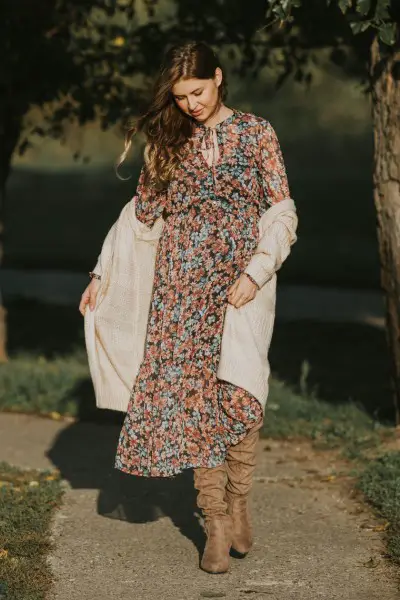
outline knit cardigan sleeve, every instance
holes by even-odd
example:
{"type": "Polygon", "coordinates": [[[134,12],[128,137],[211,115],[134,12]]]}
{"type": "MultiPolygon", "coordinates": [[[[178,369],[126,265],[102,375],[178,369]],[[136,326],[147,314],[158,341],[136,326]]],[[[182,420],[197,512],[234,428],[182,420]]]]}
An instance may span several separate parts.
{"type": "Polygon", "coordinates": [[[93,270],[94,273],[100,276],[104,273],[106,265],[108,264],[112,256],[112,251],[115,238],[118,221],[118,219],[112,226],[103,242],[101,252],[99,256],[96,264],[93,270]]]}
{"type": "Polygon", "coordinates": [[[260,288],[265,284],[280,267],[289,254],[291,247],[297,239],[296,232],[298,220],[295,210],[288,210],[278,213],[272,223],[264,229],[261,233],[260,239],[253,255],[244,271],[252,277],[260,288]]]}
{"type": "Polygon", "coordinates": [[[290,252],[291,245],[297,240],[296,233],[298,221],[295,206],[290,194],[286,171],[280,146],[275,132],[269,122],[265,121],[262,125],[258,145],[259,149],[258,162],[264,196],[264,205],[266,209],[259,221],[262,225],[265,220],[266,225],[261,227],[259,242],[251,259],[244,271],[255,281],[260,289],[282,265],[290,252]],[[267,213],[271,218],[267,219],[263,218],[267,213]]]}

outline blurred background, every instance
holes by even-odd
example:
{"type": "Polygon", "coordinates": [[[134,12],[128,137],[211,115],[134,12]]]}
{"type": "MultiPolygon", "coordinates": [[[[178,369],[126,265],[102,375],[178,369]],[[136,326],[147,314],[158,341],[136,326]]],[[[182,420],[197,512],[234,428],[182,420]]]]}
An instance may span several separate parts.
{"type": "Polygon", "coordinates": [[[166,42],[193,37],[209,41],[220,52],[228,82],[228,105],[269,119],[278,134],[285,160],[292,194],[299,212],[298,241],[279,275],[277,319],[271,351],[273,377],[298,394],[310,395],[333,406],[353,403],[375,419],[392,422],[394,418],[390,388],[372,187],[373,145],[370,98],[366,91],[366,67],[362,51],[348,51],[345,37],[332,33],[336,22],[327,23],[324,43],[319,39],[293,70],[287,67],[288,40],[263,27],[265,2],[255,2],[251,15],[243,11],[243,2],[232,2],[229,14],[223,2],[209,0],[200,7],[194,3],[171,0],[126,2],[61,2],[57,11],[51,1],[32,12],[26,1],[5,4],[8,40],[2,42],[6,64],[4,76],[13,95],[5,102],[2,136],[15,139],[10,152],[11,172],[3,165],[2,219],[3,227],[1,290],[6,311],[8,363],[0,367],[0,408],[57,415],[66,414],[93,419],[118,418],[122,416],[96,412],[84,349],[83,322],[77,310],[81,294],[88,283],[87,273],[95,264],[105,235],[126,202],[133,196],[141,160],[141,141],[137,143],[123,175],[133,174],[129,182],[117,179],[113,163],[123,147],[124,123],[138,112],[147,95],[166,42]]]}

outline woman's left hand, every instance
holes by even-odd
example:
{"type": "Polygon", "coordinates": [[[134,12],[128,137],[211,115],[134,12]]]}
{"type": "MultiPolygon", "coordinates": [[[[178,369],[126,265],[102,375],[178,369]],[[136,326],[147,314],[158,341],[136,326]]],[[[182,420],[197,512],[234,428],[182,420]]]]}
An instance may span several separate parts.
{"type": "Polygon", "coordinates": [[[256,294],[258,289],[257,285],[252,282],[243,272],[233,285],[228,288],[227,292],[227,296],[228,302],[237,308],[242,306],[254,298],[256,294]]]}

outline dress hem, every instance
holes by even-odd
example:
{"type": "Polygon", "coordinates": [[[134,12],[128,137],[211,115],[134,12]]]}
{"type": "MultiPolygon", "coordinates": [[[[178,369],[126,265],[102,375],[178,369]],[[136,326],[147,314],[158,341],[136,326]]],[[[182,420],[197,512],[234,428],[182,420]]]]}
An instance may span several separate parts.
{"type": "Polygon", "coordinates": [[[225,456],[220,463],[211,465],[207,464],[208,465],[200,464],[190,464],[180,467],[172,473],[167,474],[160,472],[156,474],[152,474],[147,472],[142,469],[130,469],[126,467],[121,467],[114,464],[114,468],[123,472],[130,475],[141,476],[151,478],[171,478],[181,474],[184,470],[203,467],[204,468],[213,468],[222,465],[225,461],[225,456]]]}

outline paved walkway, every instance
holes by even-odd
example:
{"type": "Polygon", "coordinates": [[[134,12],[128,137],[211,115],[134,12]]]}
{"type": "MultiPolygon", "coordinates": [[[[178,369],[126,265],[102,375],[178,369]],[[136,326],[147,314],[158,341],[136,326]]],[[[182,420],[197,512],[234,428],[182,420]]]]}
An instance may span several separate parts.
{"type": "Polygon", "coordinates": [[[50,560],[56,578],[55,593],[50,600],[200,600],[204,598],[294,600],[399,600],[395,569],[382,557],[384,549],[381,533],[372,528],[378,524],[369,510],[352,491],[352,479],[344,474],[349,466],[329,452],[316,454],[307,443],[260,441],[260,457],[254,485],[252,504],[255,529],[255,545],[250,555],[243,561],[232,560],[230,574],[208,575],[197,568],[203,537],[195,505],[195,498],[190,471],[173,480],[147,480],[118,473],[112,466],[120,425],[103,425],[73,422],[59,422],[23,415],[0,414],[0,453],[2,459],[21,466],[58,468],[68,485],[64,505],[56,514],[54,525],[55,551],[50,560]],[[331,478],[334,472],[343,472],[342,476],[331,478]]]}
{"type": "MultiPolygon", "coordinates": [[[[370,290],[348,289],[329,287],[294,285],[286,285],[279,283],[278,287],[277,312],[277,318],[289,320],[307,319],[342,322],[360,322],[380,327],[384,327],[384,306],[381,292],[370,290]]],[[[1,274],[1,291],[7,301],[17,298],[32,299],[67,306],[77,306],[81,295],[88,281],[88,275],[62,271],[47,271],[2,269],[1,274]]]]}

